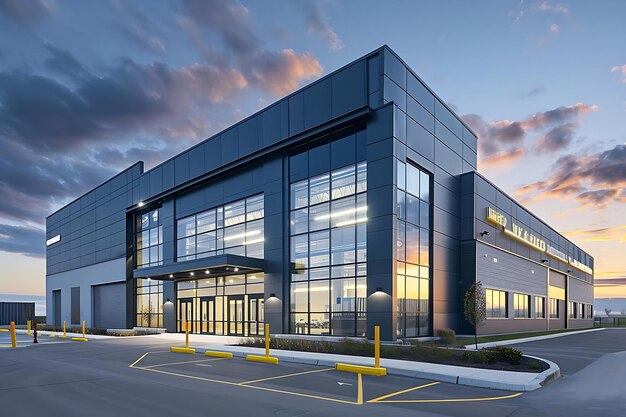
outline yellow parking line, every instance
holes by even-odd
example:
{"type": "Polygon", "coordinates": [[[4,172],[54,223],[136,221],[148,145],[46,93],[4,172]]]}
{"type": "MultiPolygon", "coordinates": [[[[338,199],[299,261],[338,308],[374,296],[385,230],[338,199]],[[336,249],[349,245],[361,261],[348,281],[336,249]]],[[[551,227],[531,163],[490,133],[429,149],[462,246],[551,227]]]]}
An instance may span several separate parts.
{"type": "Polygon", "coordinates": [[[435,385],[440,384],[440,382],[433,382],[400,391],[395,392],[375,398],[367,401],[369,403],[375,402],[379,402],[387,398],[393,397],[401,394],[409,392],[428,387],[435,385]]]}
{"type": "Polygon", "coordinates": [[[290,377],[314,373],[324,372],[332,370],[334,370],[334,368],[327,368],[323,369],[313,370],[283,375],[265,378],[255,380],[247,381],[239,383],[239,385],[244,385],[271,380],[290,377]]]}
{"type": "Polygon", "coordinates": [[[523,394],[522,392],[504,396],[496,397],[469,398],[462,398],[440,399],[432,399],[410,400],[391,400],[375,401],[382,403],[437,403],[460,402],[467,402],[490,401],[508,399],[517,397],[523,394]]]}
{"type": "Polygon", "coordinates": [[[132,368],[143,359],[151,352],[147,352],[144,354],[138,359],[130,365],[128,366],[131,368],[132,368]]]}
{"type": "Polygon", "coordinates": [[[227,358],[208,358],[206,359],[186,361],[185,361],[170,363],[152,365],[146,366],[142,366],[143,369],[159,367],[166,366],[184,364],[191,363],[195,363],[211,361],[222,360],[227,358]]]}
{"type": "Polygon", "coordinates": [[[157,369],[142,367],[134,367],[137,369],[154,372],[175,376],[197,380],[202,380],[210,382],[242,387],[262,390],[279,393],[304,397],[328,401],[341,403],[354,405],[358,405],[358,402],[344,400],[301,393],[281,390],[270,388],[251,385],[240,385],[240,383],[213,379],[165,371],[157,369]]]}

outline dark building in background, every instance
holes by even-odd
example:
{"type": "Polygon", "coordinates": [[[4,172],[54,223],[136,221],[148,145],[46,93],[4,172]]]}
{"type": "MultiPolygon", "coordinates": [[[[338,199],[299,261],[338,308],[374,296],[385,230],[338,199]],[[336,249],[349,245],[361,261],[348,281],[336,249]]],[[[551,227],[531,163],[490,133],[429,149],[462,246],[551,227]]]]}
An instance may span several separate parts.
{"type": "Polygon", "coordinates": [[[35,320],[35,302],[0,302],[0,325],[8,325],[13,321],[17,325],[26,325],[28,320],[35,320]]]}
{"type": "Polygon", "coordinates": [[[264,323],[270,323],[272,333],[348,336],[372,335],[373,325],[381,325],[383,339],[430,336],[435,329],[449,327],[461,332],[469,332],[463,317],[463,295],[472,282],[480,279],[487,289],[489,317],[481,333],[590,326],[593,291],[593,258],[546,225],[477,173],[477,139],[470,129],[387,47],[382,47],[292,94],[149,171],[137,163],[47,218],[47,322],[85,320],[94,327],[163,327],[171,331],[189,330],[200,334],[262,335],[264,323]]]}

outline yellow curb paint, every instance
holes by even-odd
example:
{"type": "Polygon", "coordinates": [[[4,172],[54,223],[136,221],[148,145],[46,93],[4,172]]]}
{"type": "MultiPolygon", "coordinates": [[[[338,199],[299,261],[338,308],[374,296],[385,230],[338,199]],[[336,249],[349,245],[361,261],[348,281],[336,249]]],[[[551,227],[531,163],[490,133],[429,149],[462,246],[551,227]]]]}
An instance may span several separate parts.
{"type": "Polygon", "coordinates": [[[439,382],[433,382],[400,391],[395,392],[375,398],[367,401],[369,403],[374,402],[378,402],[388,398],[403,394],[409,392],[432,386],[439,384],[441,383],[439,382]]]}
{"type": "Polygon", "coordinates": [[[386,368],[379,368],[366,366],[356,365],[337,363],[334,368],[339,371],[358,373],[369,375],[378,376],[386,376],[386,368]]]}
{"type": "Polygon", "coordinates": [[[501,400],[513,398],[517,397],[523,394],[522,392],[498,397],[490,397],[468,398],[435,399],[408,400],[391,400],[375,401],[378,403],[437,403],[460,402],[469,402],[492,401],[501,400]]]}
{"type": "Polygon", "coordinates": [[[196,350],[192,348],[180,347],[171,347],[170,350],[171,352],[180,353],[191,354],[195,354],[196,350]]]}
{"type": "Polygon", "coordinates": [[[247,355],[245,359],[248,361],[259,362],[273,364],[278,364],[279,362],[278,358],[274,357],[265,356],[251,355],[247,355]]]}
{"type": "Polygon", "coordinates": [[[74,337],[70,339],[74,341],[88,342],[88,339],[84,337],[74,337]]]}

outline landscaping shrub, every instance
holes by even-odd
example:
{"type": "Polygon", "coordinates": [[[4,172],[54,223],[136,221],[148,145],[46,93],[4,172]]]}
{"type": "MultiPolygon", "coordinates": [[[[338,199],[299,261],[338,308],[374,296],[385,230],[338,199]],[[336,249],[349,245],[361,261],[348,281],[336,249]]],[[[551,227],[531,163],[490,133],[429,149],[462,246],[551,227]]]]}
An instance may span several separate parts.
{"type": "Polygon", "coordinates": [[[507,362],[513,364],[519,364],[523,356],[522,352],[516,349],[510,347],[504,346],[494,346],[496,347],[485,348],[481,350],[485,351],[489,351],[494,353],[499,359],[507,362]]]}
{"type": "Polygon", "coordinates": [[[436,330],[436,336],[439,337],[440,341],[445,344],[447,345],[451,345],[455,343],[456,339],[456,335],[454,330],[449,328],[444,328],[436,330]]]}

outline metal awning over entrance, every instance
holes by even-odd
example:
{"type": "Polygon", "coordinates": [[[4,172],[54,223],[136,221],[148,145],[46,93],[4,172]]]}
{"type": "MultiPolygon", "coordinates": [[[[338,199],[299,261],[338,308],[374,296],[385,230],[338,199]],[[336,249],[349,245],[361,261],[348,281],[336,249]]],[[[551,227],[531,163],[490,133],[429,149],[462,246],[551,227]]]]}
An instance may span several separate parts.
{"type": "Polygon", "coordinates": [[[264,259],[252,258],[238,255],[224,254],[205,258],[188,261],[178,262],[168,265],[146,268],[135,269],[133,272],[133,278],[149,278],[159,280],[175,280],[190,279],[217,276],[224,276],[257,272],[262,272],[264,269],[264,259]]]}

